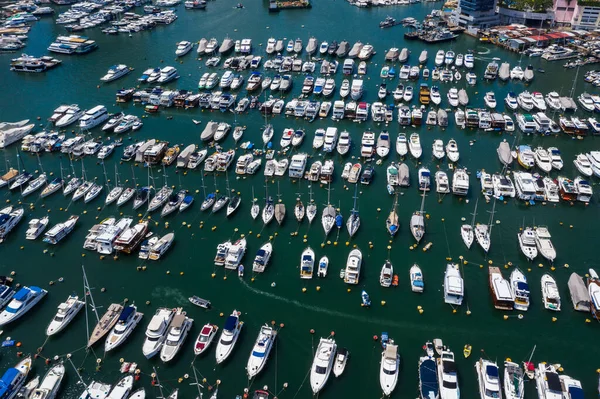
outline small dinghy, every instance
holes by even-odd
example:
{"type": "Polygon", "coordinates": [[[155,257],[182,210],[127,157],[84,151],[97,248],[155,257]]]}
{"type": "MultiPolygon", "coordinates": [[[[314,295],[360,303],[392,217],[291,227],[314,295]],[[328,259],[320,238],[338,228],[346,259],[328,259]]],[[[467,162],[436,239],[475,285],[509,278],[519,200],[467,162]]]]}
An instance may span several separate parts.
{"type": "Polygon", "coordinates": [[[350,354],[348,350],[346,348],[342,348],[337,350],[335,359],[334,364],[333,372],[335,377],[339,377],[344,371],[350,354]]]}
{"type": "Polygon", "coordinates": [[[365,307],[369,307],[371,306],[371,302],[370,298],[368,294],[364,289],[361,294],[361,299],[362,301],[361,306],[365,307]]]}

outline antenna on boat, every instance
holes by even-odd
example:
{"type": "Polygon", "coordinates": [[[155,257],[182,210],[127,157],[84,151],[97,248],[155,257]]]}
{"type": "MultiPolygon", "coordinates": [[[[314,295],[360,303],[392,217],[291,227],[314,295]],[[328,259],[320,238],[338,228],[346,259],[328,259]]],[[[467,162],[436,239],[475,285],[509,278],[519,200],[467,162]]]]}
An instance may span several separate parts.
{"type": "Polygon", "coordinates": [[[169,186],[167,184],[167,177],[165,165],[163,163],[162,167],[163,165],[163,171],[164,183],[164,187],[165,187],[169,186]]]}
{"type": "Polygon", "coordinates": [[[493,217],[495,212],[495,208],[497,199],[495,197],[494,200],[492,210],[490,213],[490,218],[488,226],[488,234],[491,238],[491,233],[493,225],[493,217]]]}

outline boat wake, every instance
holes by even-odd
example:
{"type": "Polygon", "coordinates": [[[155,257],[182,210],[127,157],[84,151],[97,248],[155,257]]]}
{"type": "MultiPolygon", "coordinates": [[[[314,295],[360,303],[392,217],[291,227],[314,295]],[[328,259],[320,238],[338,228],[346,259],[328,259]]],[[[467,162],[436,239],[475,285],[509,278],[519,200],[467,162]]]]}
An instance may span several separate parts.
{"type": "Polygon", "coordinates": [[[477,54],[482,55],[488,54],[492,51],[488,48],[483,48],[486,50],[484,51],[477,51],[477,54]]]}
{"type": "Polygon", "coordinates": [[[152,298],[156,299],[160,298],[161,299],[167,299],[174,302],[179,303],[186,303],[188,300],[188,298],[184,296],[180,290],[174,288],[166,287],[156,287],[151,294],[152,298]]]}

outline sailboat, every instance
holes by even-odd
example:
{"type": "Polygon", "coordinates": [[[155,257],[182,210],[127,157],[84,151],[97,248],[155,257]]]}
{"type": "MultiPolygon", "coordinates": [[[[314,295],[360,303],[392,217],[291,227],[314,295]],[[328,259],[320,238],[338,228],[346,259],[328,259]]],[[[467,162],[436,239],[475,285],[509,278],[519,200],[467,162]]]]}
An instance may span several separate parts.
{"type": "Polygon", "coordinates": [[[158,191],[149,203],[148,208],[148,212],[152,212],[163,206],[168,200],[173,191],[172,187],[168,186],[167,182],[167,178],[165,166],[163,164],[163,170],[164,184],[162,188],[158,191]]]}
{"type": "MultiPolygon", "coordinates": [[[[115,187],[109,191],[105,201],[105,205],[109,205],[118,199],[121,195],[124,189],[122,185],[120,185],[119,175],[118,172],[116,164],[115,165],[115,187]]],[[[109,188],[108,185],[108,180],[107,183],[107,188],[109,188]]]]}
{"type": "Polygon", "coordinates": [[[356,205],[357,197],[357,185],[355,185],[354,202],[352,210],[350,215],[346,222],[347,230],[351,238],[355,235],[360,226],[360,218],[358,209],[356,205]]]}
{"type": "Polygon", "coordinates": [[[399,225],[398,216],[396,210],[397,206],[398,194],[396,194],[394,200],[393,206],[391,211],[387,219],[386,220],[386,228],[391,236],[394,237],[398,231],[399,229],[399,225]]]}
{"type": "Polygon", "coordinates": [[[205,175],[201,174],[202,185],[204,196],[205,199],[201,205],[201,211],[204,211],[212,207],[216,199],[216,195],[214,192],[210,193],[207,196],[206,191],[206,187],[204,183],[204,176],[205,175]]]}
{"type": "Polygon", "coordinates": [[[328,235],[332,229],[335,224],[336,216],[336,212],[335,208],[331,205],[330,200],[330,195],[331,187],[330,189],[330,182],[327,189],[328,193],[328,197],[327,206],[324,208],[321,219],[322,224],[325,234],[328,235]]]}
{"type": "Polygon", "coordinates": [[[286,204],[282,203],[280,196],[279,183],[278,181],[278,192],[277,196],[278,198],[278,202],[275,206],[274,210],[275,214],[275,218],[279,225],[281,225],[285,219],[286,211],[285,205],[286,204]]]}
{"type": "Polygon", "coordinates": [[[129,201],[133,197],[136,192],[137,184],[134,170],[132,165],[132,178],[134,182],[134,187],[132,188],[130,187],[124,188],[122,192],[117,201],[117,207],[119,207],[123,205],[129,201]]]}
{"type": "Polygon", "coordinates": [[[63,169],[62,165],[62,161],[61,159],[60,165],[60,169],[61,177],[53,179],[50,183],[48,183],[40,195],[40,198],[44,198],[56,192],[60,189],[63,188],[64,180],[63,169]]]}
{"type": "Polygon", "coordinates": [[[150,184],[151,175],[151,168],[148,168],[148,177],[147,186],[137,189],[133,205],[133,209],[135,210],[142,206],[142,205],[148,201],[152,187],[150,184]]]}
{"type": "Polygon", "coordinates": [[[263,222],[265,225],[269,224],[272,220],[274,216],[275,211],[274,210],[274,206],[272,198],[268,196],[268,184],[266,180],[265,181],[265,206],[263,207],[262,214],[262,218],[263,222]]]}
{"type": "MultiPolygon", "coordinates": [[[[231,197],[231,198],[227,206],[226,216],[228,217],[234,213],[237,209],[239,206],[241,202],[241,196],[236,194],[231,197]]],[[[227,177],[227,185],[229,191],[228,179],[227,177]]],[[[226,174],[227,176],[227,171],[226,174]]]]}
{"type": "Polygon", "coordinates": [[[258,216],[260,212],[260,207],[257,202],[257,198],[255,196],[254,191],[254,187],[252,187],[252,198],[251,215],[253,219],[256,219],[258,216]]]}
{"type": "Polygon", "coordinates": [[[421,207],[419,211],[415,211],[411,217],[410,224],[411,233],[417,242],[417,245],[421,240],[425,234],[424,211],[424,202],[426,197],[425,190],[423,190],[421,207]]]}
{"type": "Polygon", "coordinates": [[[294,214],[296,218],[299,223],[302,222],[303,219],[305,215],[305,208],[303,202],[302,202],[300,197],[298,197],[294,209],[294,214]]]}
{"type": "Polygon", "coordinates": [[[473,213],[473,218],[471,224],[463,224],[461,227],[461,236],[464,242],[468,249],[470,249],[474,239],[474,227],[476,214],[478,203],[478,198],[476,201],[475,209],[473,213]]]}
{"type": "Polygon", "coordinates": [[[312,190],[310,184],[309,186],[309,203],[306,208],[306,215],[309,222],[309,225],[313,221],[317,213],[317,206],[312,198],[312,190]]]}
{"type": "Polygon", "coordinates": [[[29,182],[29,183],[21,193],[22,197],[24,197],[36,191],[45,185],[47,180],[47,176],[43,169],[40,159],[38,154],[36,154],[38,161],[39,166],[42,173],[37,177],[29,182]]]}
{"type": "Polygon", "coordinates": [[[475,228],[475,238],[477,242],[486,253],[489,251],[491,244],[491,236],[493,216],[495,212],[496,199],[494,199],[493,206],[490,217],[489,223],[488,225],[478,224],[475,228]]]}
{"type": "MultiPolygon", "coordinates": [[[[212,213],[216,213],[226,205],[229,203],[229,194],[230,190],[229,187],[228,178],[226,178],[226,190],[225,194],[219,196],[214,203],[213,207],[212,208],[212,213]]],[[[215,181],[215,193],[216,191],[216,186],[217,188],[216,179],[216,174],[214,175],[215,181]]]]}
{"type": "MultiPolygon", "coordinates": [[[[72,176],[73,176],[65,186],[63,186],[63,195],[66,196],[70,195],[73,192],[78,189],[78,188],[82,183],[82,179],[78,178],[76,175],[72,160],[73,159],[70,159],[70,163],[72,172],[72,176]]],[[[82,162],[82,170],[83,168],[83,160],[82,162]]]]}

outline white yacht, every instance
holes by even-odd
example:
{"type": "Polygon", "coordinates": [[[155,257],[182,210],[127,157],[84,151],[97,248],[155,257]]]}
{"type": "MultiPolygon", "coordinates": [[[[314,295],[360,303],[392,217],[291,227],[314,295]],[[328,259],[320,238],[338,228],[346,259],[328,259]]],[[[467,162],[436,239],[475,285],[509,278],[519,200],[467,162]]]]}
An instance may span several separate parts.
{"type": "Polygon", "coordinates": [[[313,394],[315,395],[323,389],[330,375],[332,368],[337,348],[334,338],[321,338],[318,345],[311,368],[310,377],[310,382],[313,394]]]}
{"type": "Polygon", "coordinates": [[[440,357],[436,359],[440,399],[460,399],[460,390],[458,384],[458,376],[457,369],[454,358],[454,353],[448,349],[442,349],[440,357]]]}
{"type": "Polygon", "coordinates": [[[446,147],[446,155],[449,161],[454,162],[458,162],[460,155],[458,148],[457,143],[455,139],[450,139],[447,144],[446,147]]]}
{"type": "Polygon", "coordinates": [[[545,258],[551,262],[553,262],[556,257],[556,251],[551,241],[551,236],[549,232],[547,227],[538,226],[535,231],[535,242],[538,250],[541,255],[545,258]]]}
{"type": "Polygon", "coordinates": [[[249,357],[246,369],[248,378],[251,379],[260,373],[263,369],[267,361],[277,335],[277,331],[271,327],[265,324],[260,330],[259,333],[249,357]]]}
{"type": "Polygon", "coordinates": [[[514,309],[521,311],[527,311],[530,304],[530,292],[526,277],[523,273],[519,268],[515,268],[511,273],[510,278],[510,283],[513,293],[514,299],[514,309]]]}
{"type": "Polygon", "coordinates": [[[561,302],[560,295],[556,281],[550,274],[546,273],[541,278],[541,283],[542,297],[545,309],[556,311],[561,311],[561,302]]]}
{"type": "Polygon", "coordinates": [[[61,361],[49,369],[37,387],[29,394],[29,399],[52,399],[56,398],[58,392],[62,382],[66,370],[62,361],[61,361]]]}
{"type": "Polygon", "coordinates": [[[439,170],[435,173],[436,191],[437,193],[441,194],[445,194],[450,193],[450,187],[448,177],[446,173],[446,172],[439,170]]]}
{"type": "Polygon", "coordinates": [[[452,191],[454,195],[465,196],[468,194],[469,188],[469,176],[465,168],[456,168],[453,175],[452,187],[452,191]]]}
{"type": "Polygon", "coordinates": [[[114,251],[113,244],[122,232],[129,228],[133,222],[133,218],[122,218],[116,223],[105,228],[96,238],[97,248],[97,252],[104,255],[111,255],[114,251]]]}
{"type": "Polygon", "coordinates": [[[78,296],[70,295],[65,302],[59,304],[57,312],[47,327],[46,333],[48,337],[49,336],[56,334],[63,330],[73,319],[82,308],[84,306],[84,302],[80,300],[78,296]]]}
{"type": "Polygon", "coordinates": [[[24,214],[24,208],[18,208],[14,209],[10,206],[0,210],[0,244],[4,241],[8,235],[18,224],[21,221],[24,214]]]}
{"type": "Polygon", "coordinates": [[[63,116],[55,122],[55,126],[60,128],[68,126],[82,118],[84,114],[84,111],[80,109],[78,105],[71,105],[63,116]]]}
{"type": "Polygon", "coordinates": [[[167,308],[158,308],[149,323],[145,333],[146,337],[142,347],[142,352],[146,358],[150,358],[157,354],[161,349],[168,333],[168,328],[175,314],[175,310],[167,308]]]}
{"type": "Polygon", "coordinates": [[[443,142],[441,139],[435,139],[433,142],[432,147],[432,151],[433,157],[439,160],[443,159],[444,158],[446,154],[445,153],[443,142]]]}
{"type": "Polygon", "coordinates": [[[381,388],[385,396],[390,396],[397,384],[400,364],[400,356],[398,352],[398,346],[390,342],[386,346],[381,356],[380,371],[379,376],[381,388]]]}
{"type": "Polygon", "coordinates": [[[529,227],[525,227],[522,231],[518,233],[518,239],[521,251],[527,259],[531,261],[537,257],[538,251],[536,245],[535,234],[533,229],[529,227]]]}
{"type": "MultiPolygon", "coordinates": [[[[332,151],[336,148],[338,136],[337,128],[333,127],[328,127],[325,132],[324,136],[323,147],[323,151],[329,153],[334,152],[332,151]]],[[[317,148],[319,147],[315,147],[314,142],[313,143],[313,147],[317,148]]]]}
{"type": "Polygon", "coordinates": [[[413,133],[410,135],[409,144],[409,150],[412,156],[417,159],[422,155],[422,151],[419,134],[417,133],[413,133]]]}
{"type": "Polygon", "coordinates": [[[534,151],[534,156],[536,164],[543,172],[549,173],[552,169],[552,165],[551,158],[547,150],[540,146],[537,146],[534,151]]]}
{"type": "Polygon", "coordinates": [[[483,399],[497,399],[501,398],[501,386],[500,382],[499,369],[496,363],[480,358],[475,365],[478,377],[480,398],[483,399]]]}
{"type": "Polygon", "coordinates": [[[120,78],[128,74],[131,70],[126,65],[122,64],[117,64],[119,65],[114,65],[109,68],[107,72],[104,76],[99,79],[105,83],[111,82],[120,78]]]}
{"type": "Polygon", "coordinates": [[[548,152],[551,158],[551,163],[553,168],[557,170],[561,170],[563,166],[563,162],[560,151],[555,147],[548,147],[548,152]]]}
{"type": "Polygon", "coordinates": [[[133,386],[134,378],[131,374],[122,378],[112,389],[106,398],[107,399],[124,399],[128,398],[129,394],[131,391],[133,386]]]}
{"type": "Polygon", "coordinates": [[[363,91],[363,80],[359,79],[354,79],[352,82],[350,90],[350,95],[352,99],[356,101],[360,99],[362,97],[363,91]]]}
{"type": "Polygon", "coordinates": [[[178,78],[179,78],[178,72],[175,68],[171,66],[168,66],[161,69],[160,74],[156,82],[160,84],[168,83],[169,82],[178,78]]]}
{"type": "Polygon", "coordinates": [[[539,363],[534,373],[537,391],[539,399],[562,399],[569,396],[563,396],[563,389],[558,372],[555,366],[547,363],[539,363]]]}
{"type": "Polygon", "coordinates": [[[244,323],[239,320],[239,313],[235,309],[230,316],[228,316],[220,336],[216,349],[216,358],[217,364],[219,364],[226,360],[231,353],[238,339],[239,335],[244,323]]]}
{"type": "Polygon", "coordinates": [[[268,264],[273,250],[271,242],[268,242],[262,246],[258,251],[253,262],[253,272],[258,273],[264,272],[264,271],[268,264]]]}
{"type": "Polygon", "coordinates": [[[593,171],[592,166],[588,158],[585,154],[578,154],[576,158],[573,162],[578,171],[582,174],[587,177],[591,177],[593,175],[593,171]]]}
{"type": "Polygon", "coordinates": [[[106,107],[99,105],[89,110],[86,111],[79,121],[79,128],[88,130],[91,129],[106,121],[109,117],[106,107]]]}
{"type": "Polygon", "coordinates": [[[452,263],[448,263],[446,269],[444,280],[444,295],[445,303],[460,306],[462,303],[464,295],[464,283],[460,272],[459,265],[452,263]]]}
{"type": "Polygon", "coordinates": [[[236,270],[240,264],[245,254],[246,248],[246,238],[241,238],[233,243],[229,248],[227,255],[225,259],[224,266],[227,269],[236,270]]]}
{"type": "Polygon", "coordinates": [[[137,312],[137,307],[133,304],[128,306],[124,307],[116,323],[108,335],[105,341],[105,353],[121,345],[130,335],[143,317],[143,313],[137,312]]]}
{"type": "Polygon", "coordinates": [[[194,320],[186,316],[186,313],[179,309],[173,318],[169,326],[167,336],[160,351],[160,357],[163,362],[169,362],[174,358],[184,343],[191,328],[194,320]]]}
{"type": "Polygon", "coordinates": [[[303,251],[301,256],[300,273],[300,277],[303,279],[312,279],[313,275],[315,260],[315,254],[313,250],[309,247],[303,251]]]}
{"type": "Polygon", "coordinates": [[[37,286],[30,286],[32,287],[23,286],[14,295],[9,303],[0,314],[0,326],[3,326],[18,319],[26,313],[40,301],[47,293],[47,291],[37,286]]]}
{"type": "Polygon", "coordinates": [[[355,285],[359,283],[361,267],[362,263],[362,254],[359,249],[355,248],[349,254],[347,260],[344,277],[344,282],[347,284],[351,284],[355,285]]]}
{"type": "MultiPolygon", "coordinates": [[[[292,155],[291,161],[289,164],[289,168],[288,173],[290,178],[301,178],[304,176],[304,172],[306,168],[308,154],[302,153],[298,154],[292,155]]],[[[275,173],[277,176],[277,167],[275,173]]]]}
{"type": "Polygon", "coordinates": [[[177,47],[175,53],[176,57],[181,57],[187,54],[192,50],[193,46],[192,42],[186,41],[182,41],[178,43],[177,42],[177,47]]]}

